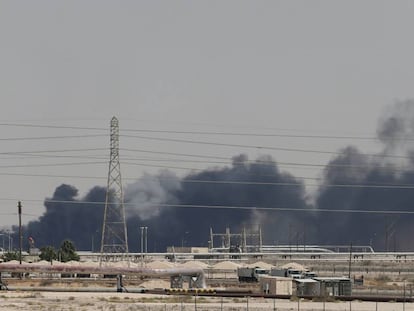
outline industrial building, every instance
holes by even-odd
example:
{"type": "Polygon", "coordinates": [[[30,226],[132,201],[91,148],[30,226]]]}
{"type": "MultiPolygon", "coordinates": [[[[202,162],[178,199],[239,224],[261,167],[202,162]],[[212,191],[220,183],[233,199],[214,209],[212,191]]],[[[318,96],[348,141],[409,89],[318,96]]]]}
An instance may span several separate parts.
{"type": "Polygon", "coordinates": [[[296,287],[296,292],[297,296],[302,297],[310,296],[331,297],[347,296],[351,296],[352,292],[352,284],[351,279],[344,277],[316,277],[312,279],[295,279],[296,287]]]}

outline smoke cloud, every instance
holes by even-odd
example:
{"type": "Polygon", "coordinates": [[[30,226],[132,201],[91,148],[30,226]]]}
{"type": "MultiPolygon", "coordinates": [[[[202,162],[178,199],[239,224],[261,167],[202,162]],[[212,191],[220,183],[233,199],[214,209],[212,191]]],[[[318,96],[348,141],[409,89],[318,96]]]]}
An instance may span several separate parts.
{"type": "MultiPolygon", "coordinates": [[[[412,164],[413,146],[411,139],[414,129],[414,101],[405,101],[397,103],[386,110],[380,121],[378,128],[378,137],[384,146],[383,152],[376,155],[368,156],[361,153],[357,148],[349,146],[343,149],[341,154],[330,161],[324,171],[324,179],[317,196],[316,207],[322,209],[384,211],[395,211],[412,210],[410,202],[414,197],[413,189],[402,187],[414,183],[414,172],[412,164]],[[332,185],[348,185],[348,187],[341,187],[332,185]]],[[[337,243],[372,244],[375,248],[385,250],[412,249],[408,233],[412,235],[414,230],[410,228],[412,217],[406,215],[365,213],[361,214],[353,213],[319,213],[320,233],[316,238],[322,243],[337,243]]]]}
{"type": "Polygon", "coordinates": [[[172,204],[177,202],[174,194],[181,189],[181,183],[178,177],[174,173],[164,170],[157,176],[153,176],[146,174],[137,181],[127,186],[125,193],[124,200],[126,203],[126,213],[129,217],[136,215],[142,220],[144,221],[157,216],[160,214],[160,205],[168,203],[172,204]]]}
{"type": "MultiPolygon", "coordinates": [[[[411,139],[414,131],[414,101],[398,102],[386,110],[380,120],[377,131],[378,139],[383,145],[383,150],[376,155],[367,155],[354,146],[344,146],[339,155],[332,158],[322,172],[323,178],[312,205],[308,204],[303,181],[289,173],[280,170],[275,159],[266,154],[251,161],[244,153],[233,157],[231,165],[206,169],[180,178],[170,171],[163,171],[154,176],[147,174],[125,188],[125,197],[130,251],[139,251],[139,226],[148,226],[148,251],[164,251],[167,246],[208,246],[210,226],[216,232],[224,232],[228,226],[232,232],[240,232],[244,228],[262,228],[265,243],[292,244],[370,244],[379,250],[413,250],[410,239],[414,232],[411,223],[413,219],[406,215],[379,214],[375,211],[389,211],[412,210],[411,203],[414,199],[414,189],[397,186],[414,184],[414,146],[411,139]],[[362,213],[345,213],[344,210],[369,211],[362,213]]],[[[34,237],[38,246],[49,245],[59,245],[62,240],[68,238],[74,241],[78,249],[91,249],[93,242],[95,250],[99,250],[100,233],[102,226],[105,196],[105,188],[93,187],[85,197],[79,199],[77,188],[64,184],[57,187],[51,199],[45,201],[45,213],[36,221],[30,222],[25,229],[25,234],[34,237]],[[100,202],[103,204],[93,204],[87,202],[100,202]]]]}
{"type": "Polygon", "coordinates": [[[405,154],[414,148],[413,133],[414,135],[414,100],[407,100],[405,101],[397,102],[396,104],[387,108],[380,119],[377,134],[379,139],[384,145],[384,154],[398,154],[403,155],[405,154]]]}
{"type": "Polygon", "coordinates": [[[33,237],[37,247],[49,245],[56,247],[60,246],[61,242],[66,239],[72,240],[78,249],[82,250],[91,249],[93,243],[97,250],[100,242],[100,234],[102,227],[106,189],[101,187],[93,187],[84,198],[77,198],[78,190],[73,186],[62,183],[55,191],[52,197],[45,200],[44,205],[46,210],[44,214],[36,221],[29,222],[27,226],[23,230],[26,242],[29,236],[33,237]],[[88,202],[102,202],[102,204],[90,203],[88,202]]]}

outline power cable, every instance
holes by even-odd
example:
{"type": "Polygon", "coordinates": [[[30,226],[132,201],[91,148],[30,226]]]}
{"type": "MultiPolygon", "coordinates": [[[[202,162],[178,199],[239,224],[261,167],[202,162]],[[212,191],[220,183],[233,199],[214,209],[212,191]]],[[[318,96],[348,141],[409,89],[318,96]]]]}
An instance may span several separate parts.
{"type": "Polygon", "coordinates": [[[60,136],[55,136],[35,137],[22,137],[4,138],[0,138],[0,141],[16,141],[37,140],[41,140],[60,139],[64,139],[83,138],[90,138],[103,137],[107,137],[107,135],[105,134],[99,134],[95,135],[80,135],[60,136]]]}
{"type": "Polygon", "coordinates": [[[0,168],[10,168],[29,167],[43,167],[66,166],[85,165],[108,164],[106,163],[108,162],[74,162],[70,163],[62,163],[42,164],[32,164],[12,165],[0,165],[0,168]]]}
{"type": "MultiPolygon", "coordinates": [[[[258,160],[248,160],[244,161],[232,161],[231,164],[249,164],[266,166],[264,165],[283,167],[294,167],[323,168],[329,167],[344,168],[370,169],[372,167],[368,165],[340,164],[315,164],[311,163],[289,162],[270,161],[258,160]]],[[[37,151],[33,154],[29,151],[24,151],[22,152],[6,152],[0,153],[0,156],[7,155],[15,155],[10,159],[15,159],[15,156],[19,156],[19,159],[34,158],[81,158],[101,160],[107,159],[107,156],[87,155],[53,155],[41,154],[46,153],[50,151],[37,151]]],[[[156,158],[141,158],[123,157],[123,160],[149,161],[150,162],[181,162],[192,163],[215,164],[229,164],[228,158],[224,157],[219,157],[196,155],[202,158],[223,159],[223,161],[208,161],[204,160],[182,159],[156,158]]],[[[394,172],[404,172],[414,168],[408,167],[382,166],[375,166],[374,169],[384,170],[394,172]]],[[[152,165],[153,167],[182,169],[195,170],[195,168],[162,166],[152,165]]],[[[95,149],[84,149],[84,151],[107,150],[103,148],[97,148],[95,149]]],[[[70,150],[60,151],[55,150],[54,153],[76,151],[76,149],[70,150]]],[[[168,154],[168,152],[163,152],[147,151],[150,153],[168,154]]],[[[135,164],[128,163],[132,165],[147,165],[141,163],[135,164]]],[[[175,154],[176,155],[182,155],[180,154],[175,154]]]]}
{"type": "MultiPolygon", "coordinates": [[[[337,188],[362,188],[385,189],[414,189],[414,184],[340,184],[324,183],[318,184],[295,182],[268,182],[228,180],[223,181],[217,180],[182,179],[180,179],[179,183],[192,183],[224,185],[231,185],[274,186],[291,186],[295,187],[308,186],[316,187],[337,188]]],[[[12,176],[35,177],[64,178],[92,179],[95,180],[103,180],[108,177],[88,176],[60,175],[43,174],[11,173],[0,173],[0,176],[12,176]]],[[[168,180],[168,178],[159,176],[158,177],[150,179],[155,181],[160,180],[168,180]]],[[[319,180],[318,178],[306,177],[298,177],[297,179],[319,180]]],[[[122,178],[126,180],[138,180],[135,178],[122,178]]]]}
{"type": "MultiPolygon", "coordinates": [[[[122,129],[121,132],[135,132],[150,133],[173,134],[207,135],[218,136],[239,136],[262,137],[275,137],[298,138],[306,138],[329,139],[341,139],[364,140],[379,140],[379,138],[375,136],[352,136],[330,135],[315,135],[303,134],[304,135],[291,134],[258,133],[244,132],[230,132],[222,131],[218,132],[204,131],[163,130],[145,129],[122,129]]],[[[11,123],[0,123],[0,126],[26,127],[37,128],[65,129],[84,130],[92,130],[107,131],[107,128],[97,127],[62,126],[33,124],[11,123]]],[[[403,136],[393,137],[393,139],[397,140],[412,141],[414,138],[403,136]]],[[[270,130],[295,131],[299,131],[294,129],[272,129],[270,130]]]]}
{"type": "Polygon", "coordinates": [[[44,153],[60,153],[75,152],[94,151],[105,151],[109,149],[107,148],[84,148],[80,149],[65,149],[37,150],[26,151],[4,152],[0,152],[0,155],[7,155],[24,154],[29,153],[27,154],[44,153]]]}
{"type": "MultiPolygon", "coordinates": [[[[132,135],[125,135],[119,135],[127,138],[137,138],[147,140],[164,141],[193,144],[208,145],[228,147],[246,148],[250,149],[269,150],[292,152],[313,153],[320,154],[343,155],[343,152],[336,151],[324,151],[320,150],[304,149],[289,148],[266,146],[237,144],[212,142],[195,140],[178,139],[170,138],[155,137],[132,135]]],[[[411,159],[411,157],[407,156],[388,155],[380,154],[359,154],[373,157],[392,158],[411,159]]]]}
{"type": "MultiPolygon", "coordinates": [[[[219,209],[242,210],[267,211],[280,211],[303,212],[317,212],[340,213],[374,214],[393,214],[410,215],[414,214],[414,211],[410,210],[363,210],[341,209],[333,209],[311,208],[301,208],[279,207],[271,207],[249,206],[214,205],[181,204],[171,204],[161,203],[159,204],[152,204],[152,206],[157,207],[187,208],[219,209]]],[[[26,199],[20,201],[33,202],[41,202],[56,203],[78,205],[104,205],[106,202],[86,201],[78,201],[56,200],[50,199],[40,200],[26,199]]],[[[123,202],[124,205],[133,206],[138,205],[134,203],[123,202]]],[[[0,198],[1,201],[8,201],[12,200],[15,201],[15,199],[4,199],[0,198]]],[[[119,203],[107,203],[114,205],[119,203]]]]}

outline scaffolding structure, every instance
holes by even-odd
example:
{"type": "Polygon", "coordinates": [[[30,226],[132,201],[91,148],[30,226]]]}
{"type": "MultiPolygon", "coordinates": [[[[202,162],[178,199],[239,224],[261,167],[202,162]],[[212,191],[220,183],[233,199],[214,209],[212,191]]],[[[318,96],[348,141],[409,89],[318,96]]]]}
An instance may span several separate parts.
{"type": "Polygon", "coordinates": [[[103,227],[102,226],[101,249],[101,261],[104,254],[113,253],[121,253],[125,256],[128,252],[128,245],[126,221],[123,199],[123,195],[119,154],[119,123],[117,117],[112,117],[110,124],[110,158],[105,203],[103,227]]]}
{"type": "Polygon", "coordinates": [[[244,226],[240,233],[231,233],[230,228],[226,227],[225,233],[214,233],[212,227],[210,227],[210,235],[209,248],[212,252],[216,251],[239,252],[245,253],[252,252],[262,252],[262,232],[260,227],[246,229],[244,226]],[[219,246],[214,242],[219,239],[219,246]]]}

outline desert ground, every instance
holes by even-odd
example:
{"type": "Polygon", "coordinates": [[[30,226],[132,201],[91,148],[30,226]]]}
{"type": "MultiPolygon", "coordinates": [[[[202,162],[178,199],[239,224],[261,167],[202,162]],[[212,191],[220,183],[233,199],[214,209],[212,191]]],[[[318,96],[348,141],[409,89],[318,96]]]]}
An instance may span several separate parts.
{"type": "MultiPolygon", "coordinates": [[[[138,293],[132,289],[142,288],[151,289],[157,288],[161,289],[170,288],[170,283],[168,279],[152,279],[126,278],[124,285],[128,291],[120,293],[116,292],[116,280],[95,278],[79,279],[42,278],[30,277],[26,279],[7,278],[5,280],[10,290],[0,290],[0,310],[74,310],[78,311],[89,310],[149,310],[157,311],[222,310],[226,311],[247,310],[273,310],[286,311],[305,310],[314,311],[318,310],[365,311],[405,311],[414,310],[414,303],[391,302],[333,301],[329,302],[291,299],[253,298],[242,297],[229,298],[183,295],[167,295],[143,293],[138,293]]],[[[399,271],[389,271],[388,267],[384,266],[382,271],[368,271],[365,266],[359,269],[357,273],[365,273],[365,287],[356,290],[367,294],[371,290],[378,293],[378,290],[402,292],[402,287],[406,285],[408,298],[412,296],[411,286],[413,280],[411,263],[406,263],[404,274],[399,271]]],[[[234,263],[226,262],[220,262],[214,266],[215,270],[206,270],[209,287],[236,287],[240,289],[247,289],[246,285],[239,284],[235,271],[234,263]]],[[[159,263],[152,262],[147,265],[156,268],[165,268],[159,263]]],[[[402,263],[394,264],[390,268],[403,268],[402,263]]],[[[328,273],[315,266],[317,273],[328,273]]],[[[342,273],[340,269],[335,267],[336,273],[342,273]]],[[[257,285],[249,285],[254,289],[258,290],[257,285]]],[[[191,261],[191,265],[198,264],[191,261]]]]}
{"type": "Polygon", "coordinates": [[[107,310],[114,311],[151,310],[155,311],[178,310],[188,311],[193,310],[223,310],[227,311],[246,310],[258,311],[265,310],[293,311],[298,310],[335,310],[374,311],[404,311],[414,310],[414,303],[407,303],[381,302],[380,303],[355,301],[349,302],[314,302],[302,300],[297,301],[257,298],[227,298],[205,297],[152,295],[148,294],[114,293],[57,292],[15,291],[0,292],[0,310],[47,310],[54,311],[61,310],[74,311],[93,310],[102,311],[107,310]]]}

